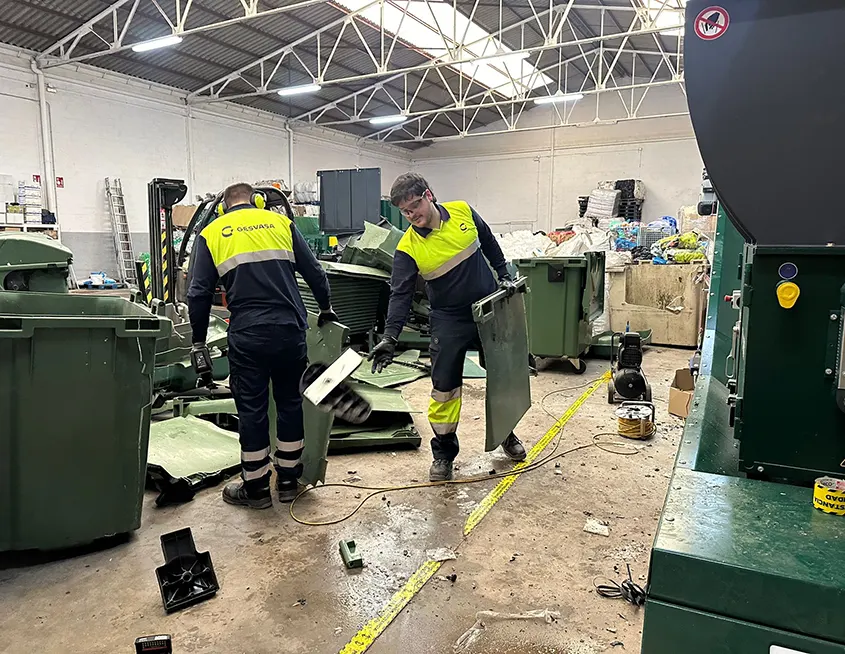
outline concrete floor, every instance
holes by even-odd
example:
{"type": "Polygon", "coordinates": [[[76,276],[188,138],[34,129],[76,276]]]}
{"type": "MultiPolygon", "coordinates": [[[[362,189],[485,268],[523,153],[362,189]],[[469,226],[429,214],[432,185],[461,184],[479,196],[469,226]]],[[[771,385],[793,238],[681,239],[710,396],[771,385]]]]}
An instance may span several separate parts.
{"type": "MultiPolygon", "coordinates": [[[[650,348],[645,362],[658,412],[659,434],[635,456],[619,456],[592,447],[562,457],[558,475],[553,464],[520,477],[463,543],[462,528],[467,515],[494,486],[494,482],[386,494],[369,502],[354,518],[332,527],[305,527],[292,522],[286,506],[277,505],[270,511],[250,511],[222,504],[218,489],[203,491],[188,505],[156,509],[153,492],[146,495],[142,528],[125,543],[56,560],[38,561],[14,555],[0,557],[0,652],[130,652],[135,636],[172,633],[175,652],[320,654],[338,652],[427,558],[426,549],[458,546],[458,559],[445,564],[368,650],[374,654],[404,652],[444,654],[473,622],[479,609],[513,613],[536,609],[558,610],[562,617],[555,623],[504,622],[491,624],[467,653],[591,654],[606,651],[639,652],[643,612],[620,600],[601,599],[592,588],[595,576],[621,580],[628,562],[638,583],[645,585],[650,549],[683,423],[665,412],[673,370],[686,365],[690,351],[650,348]],[[198,548],[211,553],[221,588],[215,598],[170,616],[164,614],[154,572],[162,562],[159,535],[190,525],[198,548]],[[355,538],[367,564],[361,572],[346,572],[338,552],[338,540],[355,538]],[[583,532],[584,523],[591,516],[609,523],[609,538],[583,532]]],[[[354,473],[372,486],[425,480],[431,456],[426,446],[422,450],[330,456],[328,480],[338,482],[354,473]]],[[[465,387],[459,477],[509,469],[510,463],[501,453],[483,453],[483,379],[465,387]]],[[[555,363],[533,380],[534,405],[516,431],[529,446],[539,440],[554,421],[539,407],[543,395],[597,378],[607,363],[592,359],[585,376],[575,376],[567,364],[555,363]]],[[[560,450],[589,442],[594,433],[615,429],[614,412],[599,389],[566,425],[560,450]]],[[[299,512],[313,519],[337,516],[354,507],[358,491],[329,488],[303,500],[299,512]]],[[[579,388],[548,397],[546,407],[558,417],[585,389],[579,388]]],[[[425,409],[430,383],[425,378],[403,390],[414,407],[425,409]]],[[[430,432],[421,413],[416,422],[423,435],[430,432]]]]}

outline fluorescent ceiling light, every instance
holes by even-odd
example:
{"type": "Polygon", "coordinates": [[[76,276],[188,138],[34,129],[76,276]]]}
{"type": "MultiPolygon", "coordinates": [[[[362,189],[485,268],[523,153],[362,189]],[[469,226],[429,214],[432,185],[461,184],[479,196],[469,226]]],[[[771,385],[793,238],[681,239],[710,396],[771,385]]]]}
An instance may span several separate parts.
{"type": "Polygon", "coordinates": [[[559,92],[557,94],[535,98],[534,101],[535,105],[540,105],[557,103],[561,102],[576,101],[583,99],[584,95],[579,93],[567,94],[563,94],[559,92]]]}
{"type": "Polygon", "coordinates": [[[177,35],[173,35],[165,37],[141,43],[133,46],[132,49],[135,52],[144,52],[176,45],[182,42],[182,37],[177,35]]]}
{"type": "MultiPolygon", "coordinates": [[[[513,98],[523,95],[532,90],[553,83],[552,79],[527,62],[528,53],[516,54],[488,31],[459,12],[449,2],[427,2],[423,0],[404,0],[396,5],[388,2],[367,8],[358,15],[377,26],[383,24],[386,31],[398,36],[403,41],[437,60],[452,62],[450,66],[483,87],[492,89],[506,97],[513,98]],[[487,55],[496,55],[490,58],[476,62],[470,60],[487,55]],[[472,47],[458,48],[460,41],[472,47]],[[404,11],[407,6],[407,16],[402,20],[404,11]]],[[[350,11],[358,11],[372,0],[335,0],[350,11]]]]}
{"type": "Polygon", "coordinates": [[[369,120],[370,124],[377,125],[381,125],[401,123],[406,121],[406,116],[399,114],[395,115],[390,115],[374,117],[369,120]]]}
{"type": "Polygon", "coordinates": [[[314,83],[295,86],[293,86],[280,89],[277,91],[278,95],[283,97],[314,92],[318,91],[322,88],[321,85],[314,83]]]}

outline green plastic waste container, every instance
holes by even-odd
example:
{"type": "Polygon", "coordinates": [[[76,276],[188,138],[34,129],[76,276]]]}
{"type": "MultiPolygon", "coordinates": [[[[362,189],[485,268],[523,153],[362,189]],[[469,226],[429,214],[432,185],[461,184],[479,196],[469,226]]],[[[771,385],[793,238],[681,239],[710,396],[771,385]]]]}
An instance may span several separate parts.
{"type": "Polygon", "coordinates": [[[57,241],[44,234],[12,232],[0,232],[0,291],[24,291],[62,293],[68,293],[68,275],[73,256],[70,250],[57,241]]]}
{"type": "Polygon", "coordinates": [[[86,543],[104,536],[132,531],[140,526],[149,430],[152,381],[157,339],[167,335],[172,327],[169,319],[152,314],[147,308],[118,297],[16,292],[0,292],[0,551],[27,549],[52,549],[86,543]]]}
{"type": "Polygon", "coordinates": [[[513,262],[521,275],[526,277],[529,290],[526,300],[526,309],[530,353],[536,357],[562,357],[574,359],[580,358],[587,353],[592,337],[592,324],[604,311],[604,279],[605,257],[603,252],[589,252],[579,256],[518,259],[513,262]]]}

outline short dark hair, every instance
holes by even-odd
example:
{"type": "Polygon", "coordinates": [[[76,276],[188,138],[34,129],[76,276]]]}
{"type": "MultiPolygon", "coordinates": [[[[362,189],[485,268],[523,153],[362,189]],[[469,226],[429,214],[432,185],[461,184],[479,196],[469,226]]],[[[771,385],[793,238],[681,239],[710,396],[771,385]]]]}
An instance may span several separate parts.
{"type": "Polygon", "coordinates": [[[254,191],[253,187],[249,183],[240,182],[228,186],[224,191],[223,196],[223,200],[226,206],[230,207],[251,202],[254,191]]]}
{"type": "MultiPolygon", "coordinates": [[[[426,190],[431,191],[431,188],[425,178],[416,173],[406,173],[398,177],[394,182],[391,188],[390,195],[391,202],[394,206],[398,206],[400,202],[416,196],[422,196],[426,190]]],[[[432,191],[432,199],[436,200],[432,191]]]]}

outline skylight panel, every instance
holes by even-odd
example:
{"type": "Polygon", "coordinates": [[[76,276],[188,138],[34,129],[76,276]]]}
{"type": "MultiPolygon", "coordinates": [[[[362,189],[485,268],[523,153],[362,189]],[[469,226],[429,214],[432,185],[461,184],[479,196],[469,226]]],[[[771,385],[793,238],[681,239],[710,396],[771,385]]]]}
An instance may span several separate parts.
{"type": "MultiPolygon", "coordinates": [[[[386,1],[383,6],[383,24],[386,31],[436,59],[457,62],[474,57],[498,55],[493,59],[478,62],[454,63],[451,67],[480,84],[510,98],[522,95],[533,89],[553,83],[550,77],[538,72],[527,60],[528,55],[515,53],[489,32],[454,9],[452,5],[444,2],[425,2],[414,0],[407,3],[401,0],[397,0],[395,4],[386,1]],[[469,47],[458,48],[458,43],[466,43],[469,47]],[[406,5],[408,15],[403,18],[406,5]]],[[[378,26],[382,20],[382,8],[374,4],[359,15],[378,26]]],[[[350,11],[356,11],[368,4],[372,0],[335,0],[350,11]]]]}
{"type": "Polygon", "coordinates": [[[641,0],[643,6],[647,9],[649,16],[649,20],[654,23],[654,27],[661,28],[661,34],[673,36],[683,36],[684,14],[683,9],[685,9],[688,0],[641,0]],[[665,3],[665,8],[661,9],[665,3]]]}

